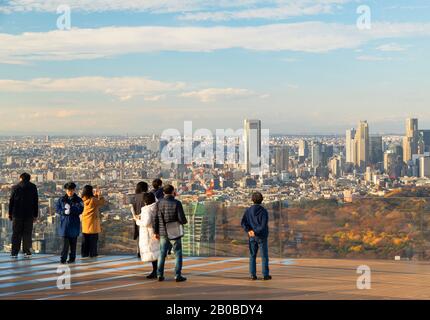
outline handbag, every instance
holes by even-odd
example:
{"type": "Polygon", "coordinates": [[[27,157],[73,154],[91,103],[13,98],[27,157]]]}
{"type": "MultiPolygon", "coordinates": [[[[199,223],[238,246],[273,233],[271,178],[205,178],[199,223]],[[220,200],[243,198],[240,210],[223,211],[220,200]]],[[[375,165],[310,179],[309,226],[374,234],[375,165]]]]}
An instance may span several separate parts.
{"type": "Polygon", "coordinates": [[[161,216],[166,229],[167,236],[169,240],[176,240],[183,237],[184,235],[184,230],[182,224],[177,221],[166,223],[162,214],[161,216]]]}
{"type": "Polygon", "coordinates": [[[171,240],[176,240],[183,237],[184,235],[184,229],[182,225],[178,222],[177,221],[175,222],[170,222],[165,224],[166,228],[167,235],[170,241],[171,240]]]}

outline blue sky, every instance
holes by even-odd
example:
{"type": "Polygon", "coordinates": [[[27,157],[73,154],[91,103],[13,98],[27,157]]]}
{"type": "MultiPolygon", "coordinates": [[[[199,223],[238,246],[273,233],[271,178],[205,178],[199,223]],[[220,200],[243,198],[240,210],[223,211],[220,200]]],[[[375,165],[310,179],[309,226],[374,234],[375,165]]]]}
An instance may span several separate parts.
{"type": "Polygon", "coordinates": [[[259,118],[272,133],[340,133],[364,119],[369,120],[371,133],[403,132],[404,118],[419,117],[421,128],[430,128],[429,94],[430,54],[430,4],[426,1],[283,0],[193,1],[167,1],[49,0],[0,0],[0,134],[15,133],[60,133],[123,134],[158,133],[167,128],[182,128],[184,120],[192,120],[195,128],[239,128],[244,118],[259,118]],[[57,30],[57,7],[63,4],[69,5],[71,10],[71,30],[57,30]],[[356,25],[358,6],[367,5],[371,11],[371,30],[359,30],[356,25]]]}

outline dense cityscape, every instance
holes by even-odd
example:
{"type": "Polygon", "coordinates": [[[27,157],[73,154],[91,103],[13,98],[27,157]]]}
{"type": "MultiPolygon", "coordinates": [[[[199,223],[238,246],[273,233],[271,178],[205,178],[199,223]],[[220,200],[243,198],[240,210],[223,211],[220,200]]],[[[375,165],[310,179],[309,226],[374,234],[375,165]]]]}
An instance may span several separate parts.
{"type": "MultiPolygon", "coordinates": [[[[51,239],[56,237],[55,201],[61,195],[64,182],[74,181],[81,187],[86,184],[98,185],[109,200],[109,204],[103,211],[103,220],[107,223],[111,221],[129,226],[132,220],[129,209],[130,197],[134,192],[134,185],[141,180],[150,181],[158,176],[175,186],[179,197],[190,208],[188,213],[197,211],[195,205],[215,202],[227,207],[249,205],[249,194],[254,189],[263,190],[267,203],[279,201],[287,205],[303,201],[324,199],[347,203],[366,197],[383,197],[394,189],[404,186],[423,186],[430,183],[430,130],[418,130],[418,119],[407,119],[405,136],[384,136],[371,134],[367,121],[360,121],[357,128],[348,130],[345,136],[271,136],[269,143],[270,162],[267,170],[252,174],[249,156],[244,163],[229,164],[167,163],[159,155],[169,142],[157,136],[87,136],[2,137],[0,152],[0,198],[2,218],[2,250],[9,250],[8,198],[11,188],[23,171],[30,172],[39,188],[40,204],[40,219],[35,231],[35,238],[45,239],[43,246],[47,246],[51,239]]],[[[262,157],[261,120],[245,120],[243,138],[236,140],[236,150],[243,141],[246,155],[254,151],[262,157]],[[257,139],[250,139],[250,129],[257,131],[257,139]]],[[[194,152],[202,142],[193,140],[194,152]]],[[[189,236],[194,239],[198,236],[194,234],[189,236]]],[[[57,250],[53,247],[42,250],[57,250]]],[[[196,230],[195,225],[188,229],[196,230]]]]}

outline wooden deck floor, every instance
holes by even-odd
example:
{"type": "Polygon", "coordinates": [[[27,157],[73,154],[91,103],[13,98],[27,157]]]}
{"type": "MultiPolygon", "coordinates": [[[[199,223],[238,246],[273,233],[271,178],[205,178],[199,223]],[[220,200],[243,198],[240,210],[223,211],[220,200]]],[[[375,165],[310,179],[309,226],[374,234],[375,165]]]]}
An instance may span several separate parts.
{"type": "Polygon", "coordinates": [[[169,259],[166,265],[166,281],[162,283],[146,279],[145,275],[149,272],[150,266],[131,256],[102,256],[92,260],[78,260],[76,264],[71,266],[71,290],[58,290],[57,282],[58,257],[50,255],[36,255],[30,260],[12,261],[8,255],[0,253],[0,299],[38,299],[42,300],[59,299],[182,299],[202,299],[206,300],[229,299],[272,299],[280,300],[315,299],[430,299],[430,263],[405,261],[304,259],[271,259],[271,267],[272,281],[248,281],[248,258],[203,257],[195,258],[184,258],[184,275],[188,277],[188,282],[179,284],[173,281],[173,260],[169,259]],[[356,282],[359,275],[356,271],[359,265],[368,265],[371,270],[371,290],[357,290],[356,282]]]}

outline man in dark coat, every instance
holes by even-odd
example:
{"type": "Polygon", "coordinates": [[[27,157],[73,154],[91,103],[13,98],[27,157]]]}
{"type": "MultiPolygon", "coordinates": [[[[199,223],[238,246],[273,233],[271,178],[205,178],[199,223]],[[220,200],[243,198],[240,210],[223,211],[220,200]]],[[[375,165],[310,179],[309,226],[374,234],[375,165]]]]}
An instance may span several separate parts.
{"type": "Polygon", "coordinates": [[[27,172],[20,175],[20,182],[12,188],[9,204],[9,218],[13,223],[12,246],[12,250],[11,254],[12,258],[17,258],[22,244],[25,258],[31,258],[32,239],[33,223],[36,222],[38,215],[38,193],[36,185],[30,182],[31,177],[27,172]]]}
{"type": "Polygon", "coordinates": [[[268,239],[269,232],[268,223],[268,212],[261,204],[263,201],[263,195],[259,192],[252,193],[252,200],[254,204],[246,210],[243,216],[241,224],[244,230],[247,232],[249,240],[250,260],[249,264],[250,272],[250,276],[252,280],[257,280],[256,269],[256,259],[259,248],[261,251],[262,263],[264,280],[271,280],[272,278],[269,273],[268,239]]]}

